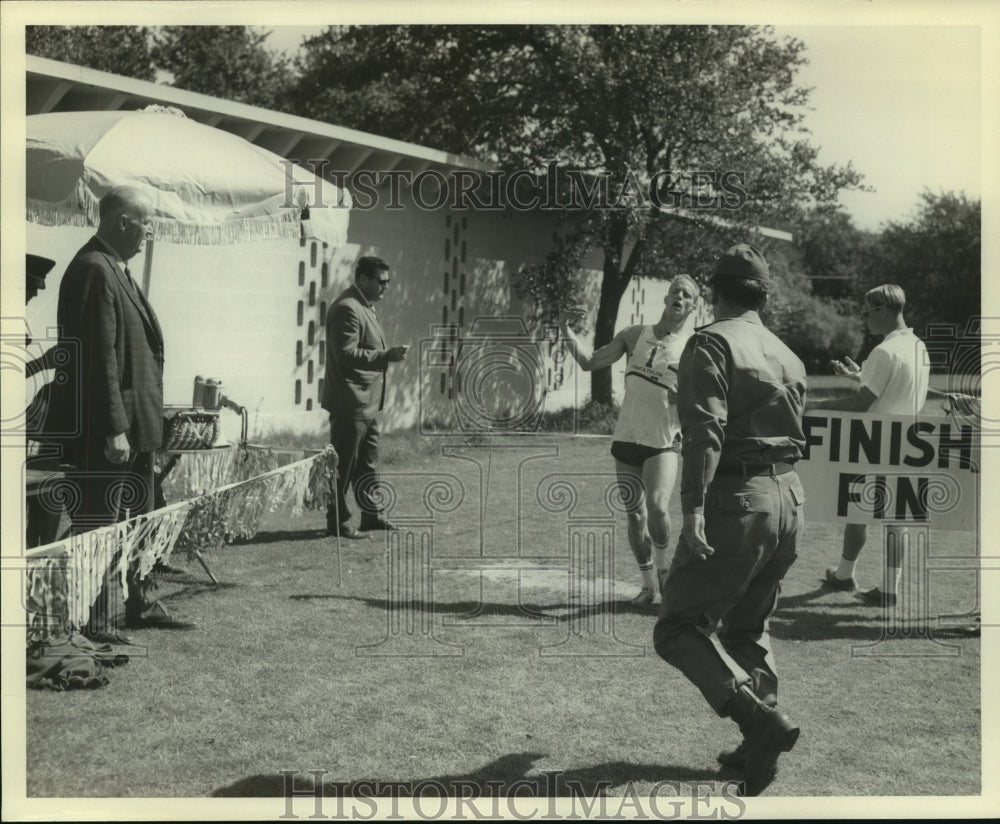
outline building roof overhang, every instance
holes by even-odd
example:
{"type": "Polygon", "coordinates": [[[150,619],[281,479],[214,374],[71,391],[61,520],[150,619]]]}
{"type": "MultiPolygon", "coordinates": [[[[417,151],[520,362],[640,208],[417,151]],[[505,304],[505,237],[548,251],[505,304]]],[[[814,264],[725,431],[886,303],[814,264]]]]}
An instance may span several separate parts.
{"type": "Polygon", "coordinates": [[[362,167],[376,172],[437,170],[462,169],[489,170],[491,166],[478,160],[356,130],[168,86],[29,55],[26,59],[26,111],[28,115],[53,112],[139,110],[155,104],[177,108],[191,119],[232,133],[290,160],[325,162],[327,170],[351,174],[362,167]]]}
{"type": "MultiPolygon", "coordinates": [[[[325,164],[317,172],[330,179],[339,173],[349,177],[361,169],[378,174],[388,172],[419,174],[430,169],[445,174],[452,170],[466,169],[484,172],[496,169],[493,165],[477,159],[298,116],[93,69],[28,54],[26,61],[26,111],[28,115],[54,112],[139,110],[151,105],[171,106],[180,110],[191,119],[232,133],[290,160],[300,163],[325,164]]],[[[788,241],[793,239],[789,232],[758,226],[758,232],[767,237],[788,241]]],[[[678,213],[681,218],[693,219],[694,215],[678,213]]]]}

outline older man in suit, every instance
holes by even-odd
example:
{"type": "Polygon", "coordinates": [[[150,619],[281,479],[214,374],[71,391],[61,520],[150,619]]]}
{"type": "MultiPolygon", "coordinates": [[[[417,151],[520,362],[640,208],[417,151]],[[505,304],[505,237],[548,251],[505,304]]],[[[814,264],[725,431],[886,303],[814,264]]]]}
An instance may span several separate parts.
{"type": "MultiPolygon", "coordinates": [[[[141,250],[152,229],[153,204],[140,189],[121,185],[110,190],[101,200],[98,232],[75,254],[60,283],[57,316],[65,362],[57,371],[50,410],[58,431],[67,433],[66,456],[76,469],[71,475],[77,494],[70,511],[73,532],[77,534],[115,523],[129,513],[133,516],[153,510],[153,455],[162,442],[164,340],[155,312],[132,278],[127,262],[141,250]]],[[[191,624],[173,620],[152,594],[152,581],[139,578],[134,564],[129,573],[125,610],[125,625],[134,628],[190,628],[191,624]]],[[[93,610],[87,633],[98,640],[128,641],[111,629],[106,585],[93,610]]]]}
{"type": "Polygon", "coordinates": [[[408,346],[387,347],[383,328],[375,310],[375,304],[381,300],[390,282],[388,264],[376,257],[361,257],[356,264],[354,284],[344,291],[331,306],[326,316],[326,338],[327,354],[322,405],[330,414],[331,438],[339,463],[335,506],[327,511],[327,534],[350,538],[364,538],[363,531],[393,529],[372,493],[377,481],[376,467],[379,435],[376,416],[384,407],[388,364],[405,360],[408,346]],[[351,516],[346,495],[348,484],[353,487],[354,497],[360,511],[360,532],[347,523],[351,516]]]}

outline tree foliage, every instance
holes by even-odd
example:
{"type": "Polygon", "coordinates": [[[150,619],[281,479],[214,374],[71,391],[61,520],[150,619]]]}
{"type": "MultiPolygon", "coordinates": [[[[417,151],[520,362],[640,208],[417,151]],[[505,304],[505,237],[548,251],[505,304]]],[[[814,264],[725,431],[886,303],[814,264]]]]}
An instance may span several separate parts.
{"type": "Polygon", "coordinates": [[[767,303],[762,315],[765,322],[802,360],[809,374],[830,374],[830,359],[848,356],[856,359],[864,342],[865,328],[857,310],[858,300],[854,295],[837,300],[815,294],[812,282],[800,263],[800,249],[782,243],[768,250],[771,267],[772,282],[767,303]]]}
{"type": "MultiPolygon", "coordinates": [[[[599,347],[613,338],[619,303],[631,279],[640,274],[671,276],[682,270],[706,278],[709,264],[727,243],[752,237],[753,228],[804,206],[833,202],[841,189],[861,182],[853,168],[821,166],[801,124],[809,92],[794,82],[804,46],[794,39],[776,40],[768,29],[737,26],[572,26],[410,26],[333,28],[306,42],[296,106],[298,113],[497,162],[502,168],[542,172],[551,160],[579,181],[606,186],[606,197],[571,203],[572,225],[563,253],[542,264],[536,282],[559,272],[590,249],[601,250],[603,261],[594,345],[599,347]],[[729,188],[717,177],[732,172],[729,188]]],[[[591,395],[602,403],[611,399],[610,370],[594,372],[591,395]]],[[[575,179],[562,174],[558,191],[568,197],[575,179]]]]}
{"type": "Polygon", "coordinates": [[[172,75],[172,86],[221,98],[281,111],[290,110],[290,89],[294,80],[291,59],[282,53],[267,48],[266,41],[270,34],[245,26],[167,26],[154,31],[152,53],[158,67],[172,75]]]}
{"type": "Polygon", "coordinates": [[[923,191],[915,218],[907,222],[892,222],[885,227],[873,249],[865,276],[864,288],[892,282],[902,286],[907,296],[906,319],[918,335],[925,336],[929,324],[952,324],[960,334],[966,329],[970,320],[981,316],[981,201],[969,199],[963,194],[923,191]]]}
{"type": "Polygon", "coordinates": [[[516,116],[520,100],[516,89],[530,75],[508,64],[512,54],[529,49],[524,42],[531,30],[523,26],[418,26],[334,26],[305,41],[296,65],[300,76],[293,93],[296,114],[425,145],[445,151],[486,157],[505,134],[504,115],[516,116]]]}
{"type": "Polygon", "coordinates": [[[25,53],[148,81],[156,80],[156,71],[151,50],[150,31],[147,27],[123,26],[44,26],[30,25],[26,27],[25,53]]]}
{"type": "Polygon", "coordinates": [[[265,46],[270,33],[246,26],[175,26],[159,27],[101,26],[28,26],[26,33],[27,53],[149,81],[155,80],[164,73],[169,76],[164,82],[179,88],[280,111],[288,111],[291,106],[291,88],[296,80],[291,58],[265,46]]]}
{"type": "Polygon", "coordinates": [[[814,295],[836,299],[857,299],[876,236],[855,227],[849,215],[840,209],[824,205],[803,211],[794,217],[791,227],[794,238],[793,244],[797,253],[796,263],[809,278],[814,295]]]}

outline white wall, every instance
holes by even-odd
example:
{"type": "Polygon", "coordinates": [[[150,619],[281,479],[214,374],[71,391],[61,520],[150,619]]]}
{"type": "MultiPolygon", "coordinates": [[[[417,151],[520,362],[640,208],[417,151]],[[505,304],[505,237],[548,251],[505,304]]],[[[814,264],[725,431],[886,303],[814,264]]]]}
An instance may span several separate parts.
{"type": "MultiPolygon", "coordinates": [[[[265,240],[238,246],[216,247],[158,243],[153,246],[149,298],[157,313],[165,337],[164,399],[167,405],[190,405],[195,374],[222,380],[226,395],[248,408],[252,429],[265,430],[272,421],[282,420],[295,410],[293,386],[300,372],[304,382],[306,369],[295,368],[296,343],[301,333],[296,324],[296,304],[303,290],[298,287],[297,268],[304,251],[296,240],[265,240]]],[[[56,265],[47,278],[46,289],[28,307],[28,321],[32,332],[55,326],[59,282],[68,262],[93,232],[82,229],[42,227],[28,224],[27,250],[56,259],[56,265]]],[[[226,438],[239,438],[240,419],[228,411],[221,414],[226,438]]],[[[140,279],[143,262],[141,255],[129,264],[135,278],[140,279]]]]}
{"type": "MultiPolygon", "coordinates": [[[[482,347],[450,348],[451,362],[467,385],[456,390],[456,372],[441,359],[441,325],[461,323],[465,337],[502,316],[520,316],[522,309],[511,280],[523,265],[540,262],[553,247],[557,228],[555,215],[544,213],[425,211],[404,200],[403,210],[353,211],[346,245],[326,250],[321,242],[285,239],[218,247],[156,243],[153,248],[149,296],[162,325],[166,342],[165,403],[189,405],[195,374],[222,380],[225,394],[249,409],[251,438],[266,440],[276,431],[327,432],[327,415],[319,406],[325,359],[323,321],[324,310],[353,280],[353,264],[360,255],[378,255],[390,263],[392,283],[378,308],[390,345],[411,344],[409,360],[390,367],[384,429],[389,430],[434,421],[454,424],[457,407],[474,415],[518,415],[531,408],[553,410],[582,403],[589,394],[589,378],[551,344],[529,339],[528,347],[549,386],[527,386],[516,325],[506,322],[489,341],[490,352],[507,351],[507,361],[470,368],[469,353],[482,347]]],[[[27,307],[26,319],[33,338],[40,342],[55,323],[59,280],[71,257],[93,232],[88,229],[27,225],[27,251],[56,259],[45,290],[27,307]]],[[[632,283],[622,302],[617,326],[654,322],[659,316],[666,287],[663,282],[632,283]]],[[[225,410],[222,415],[225,437],[239,437],[240,418],[225,410]]],[[[613,382],[620,397],[624,371],[616,367],[613,382]]],[[[131,265],[138,280],[143,261],[139,257],[131,265]]],[[[591,271],[595,297],[598,271],[591,271]]],[[[596,256],[587,265],[600,265],[596,256]]]]}

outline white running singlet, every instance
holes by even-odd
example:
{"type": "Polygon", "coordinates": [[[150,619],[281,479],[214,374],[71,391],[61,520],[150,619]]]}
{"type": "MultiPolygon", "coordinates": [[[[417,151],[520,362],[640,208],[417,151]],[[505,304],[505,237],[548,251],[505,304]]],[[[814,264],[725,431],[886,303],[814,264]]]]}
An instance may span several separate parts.
{"type": "Polygon", "coordinates": [[[669,403],[667,388],[677,391],[677,367],[681,353],[691,333],[690,328],[686,325],[658,340],[651,325],[641,327],[636,343],[627,360],[624,399],[612,440],[640,444],[656,448],[669,448],[681,429],[676,406],[669,403]]]}

